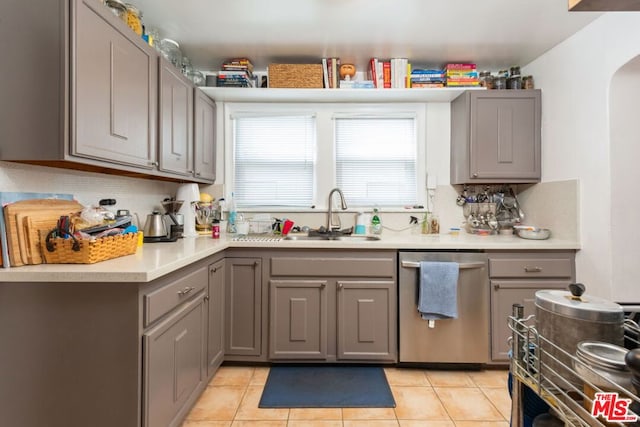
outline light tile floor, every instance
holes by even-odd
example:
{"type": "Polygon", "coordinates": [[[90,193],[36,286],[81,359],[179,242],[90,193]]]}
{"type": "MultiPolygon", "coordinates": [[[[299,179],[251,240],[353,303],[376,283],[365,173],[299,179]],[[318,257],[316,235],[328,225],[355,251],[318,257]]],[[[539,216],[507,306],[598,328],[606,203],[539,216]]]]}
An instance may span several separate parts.
{"type": "Polygon", "coordinates": [[[262,409],[257,407],[269,372],[269,367],[248,367],[224,366],[219,369],[181,427],[370,427],[509,427],[509,418],[511,403],[506,384],[508,372],[504,370],[466,371],[442,371],[387,367],[385,372],[396,402],[396,408],[356,408],[262,409]]]}

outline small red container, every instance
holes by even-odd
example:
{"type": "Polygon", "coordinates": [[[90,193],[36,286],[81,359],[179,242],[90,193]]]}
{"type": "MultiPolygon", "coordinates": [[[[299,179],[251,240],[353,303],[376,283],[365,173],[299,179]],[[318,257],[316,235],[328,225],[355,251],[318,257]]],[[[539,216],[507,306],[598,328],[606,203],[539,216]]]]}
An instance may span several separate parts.
{"type": "Polygon", "coordinates": [[[220,238],[220,228],[219,224],[213,224],[212,227],[212,237],[213,239],[217,239],[220,238]]]}

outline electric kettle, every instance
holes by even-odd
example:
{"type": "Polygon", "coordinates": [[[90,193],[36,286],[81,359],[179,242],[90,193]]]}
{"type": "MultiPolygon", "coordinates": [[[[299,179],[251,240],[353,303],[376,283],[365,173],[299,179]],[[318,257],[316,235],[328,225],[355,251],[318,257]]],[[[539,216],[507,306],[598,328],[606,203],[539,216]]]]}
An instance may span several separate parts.
{"type": "Polygon", "coordinates": [[[152,238],[167,237],[167,231],[165,222],[164,217],[159,211],[153,211],[152,213],[147,215],[147,218],[144,226],[143,231],[145,238],[152,238]]]}

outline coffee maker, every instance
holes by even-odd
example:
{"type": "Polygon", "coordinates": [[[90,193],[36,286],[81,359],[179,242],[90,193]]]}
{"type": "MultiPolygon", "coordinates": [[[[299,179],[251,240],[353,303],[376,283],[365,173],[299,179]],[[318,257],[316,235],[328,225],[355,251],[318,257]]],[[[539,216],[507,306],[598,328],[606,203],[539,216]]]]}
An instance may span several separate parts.
{"type": "Polygon", "coordinates": [[[162,201],[162,205],[165,211],[165,218],[166,216],[165,221],[167,229],[167,235],[171,238],[182,238],[184,234],[184,216],[178,212],[184,203],[184,200],[176,200],[173,198],[167,198],[162,201]]]}

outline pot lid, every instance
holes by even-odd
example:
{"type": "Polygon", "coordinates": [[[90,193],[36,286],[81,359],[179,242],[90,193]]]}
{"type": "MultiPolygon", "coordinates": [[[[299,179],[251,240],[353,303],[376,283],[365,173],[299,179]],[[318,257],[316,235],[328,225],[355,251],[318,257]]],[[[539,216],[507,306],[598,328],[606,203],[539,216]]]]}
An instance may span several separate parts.
{"type": "Polygon", "coordinates": [[[627,349],[611,343],[596,341],[583,341],[577,344],[576,356],[592,366],[601,367],[623,371],[628,371],[625,361],[625,357],[628,351],[627,349]]]}
{"type": "Polygon", "coordinates": [[[624,322],[624,312],[622,306],[608,300],[598,297],[585,294],[577,296],[568,291],[558,290],[540,290],[535,293],[535,305],[551,312],[572,318],[591,321],[595,321],[611,323],[624,322]]]}

